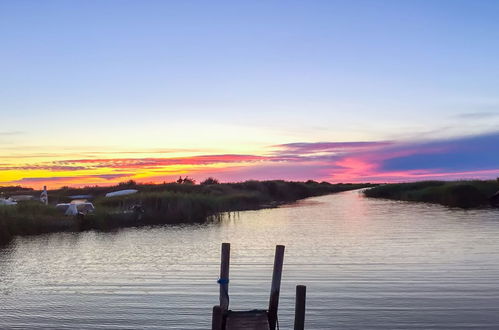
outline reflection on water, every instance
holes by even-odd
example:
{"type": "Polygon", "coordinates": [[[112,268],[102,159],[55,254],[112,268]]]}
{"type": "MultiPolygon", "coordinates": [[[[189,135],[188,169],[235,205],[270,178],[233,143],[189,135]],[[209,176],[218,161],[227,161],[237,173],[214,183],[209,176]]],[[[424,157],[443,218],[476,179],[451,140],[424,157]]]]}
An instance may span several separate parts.
{"type": "Polygon", "coordinates": [[[36,237],[19,238],[12,244],[0,250],[0,328],[104,328],[109,329],[132,328],[209,329],[212,306],[217,303],[220,242],[232,242],[231,287],[231,307],[235,309],[265,308],[268,301],[274,249],[275,244],[286,244],[286,250],[280,308],[280,329],[292,328],[295,284],[307,284],[307,329],[391,329],[432,328],[491,329],[499,327],[499,212],[494,210],[453,210],[434,205],[365,199],[356,191],[314,198],[299,203],[293,207],[243,212],[217,223],[201,225],[127,229],[111,233],[56,234],[36,237]]]}

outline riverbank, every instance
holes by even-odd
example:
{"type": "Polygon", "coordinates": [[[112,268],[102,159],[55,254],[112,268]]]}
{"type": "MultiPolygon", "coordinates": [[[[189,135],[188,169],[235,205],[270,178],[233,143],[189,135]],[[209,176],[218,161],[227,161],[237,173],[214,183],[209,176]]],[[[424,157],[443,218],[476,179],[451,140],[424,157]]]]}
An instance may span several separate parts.
{"type": "Polygon", "coordinates": [[[453,207],[468,208],[485,207],[491,205],[491,198],[495,193],[499,191],[499,182],[495,180],[482,181],[478,180],[470,181],[425,181],[409,183],[386,184],[368,189],[364,193],[367,197],[409,201],[433,203],[453,207]]]}
{"type": "Polygon", "coordinates": [[[285,264],[279,309],[281,329],[292,329],[295,306],[293,284],[300,279],[311,286],[306,318],[307,330],[340,329],[445,329],[462,328],[462,324],[472,324],[485,329],[493,329],[499,322],[499,223],[496,210],[482,209],[469,212],[441,207],[429,207],[415,203],[398,203],[382,199],[360,198],[358,191],[326,195],[288,207],[242,212],[236,217],[208,225],[155,226],[108,232],[88,231],[80,233],[16,238],[15,242],[0,249],[0,301],[0,329],[42,328],[63,329],[113,328],[156,328],[161,324],[176,329],[205,330],[211,327],[211,305],[218,300],[213,291],[219,287],[216,282],[220,269],[220,243],[230,240],[234,246],[230,285],[237,285],[238,296],[232,300],[250,308],[265,308],[276,242],[286,244],[285,264]],[[477,306],[487,306],[478,313],[477,306]],[[47,308],[48,295],[51,308],[47,308]]]}
{"type": "MultiPolygon", "coordinates": [[[[107,230],[121,227],[202,222],[213,216],[217,216],[224,212],[238,211],[271,207],[309,197],[373,186],[369,184],[330,184],[326,182],[319,183],[314,181],[300,182],[272,181],[248,181],[243,183],[209,184],[200,185],[171,183],[165,184],[147,184],[141,185],[131,182],[112,187],[65,188],[49,191],[49,200],[51,204],[47,206],[35,201],[22,202],[17,205],[0,207],[0,242],[7,242],[17,235],[29,235],[60,231],[107,230]],[[95,213],[82,217],[66,217],[54,207],[56,203],[68,202],[70,195],[91,195],[96,209],[95,213]],[[105,198],[106,192],[131,188],[138,190],[136,194],[118,197],[105,198]],[[131,207],[138,205],[140,209],[131,210],[131,207]]],[[[38,191],[24,190],[24,193],[40,194],[38,191]]]]}

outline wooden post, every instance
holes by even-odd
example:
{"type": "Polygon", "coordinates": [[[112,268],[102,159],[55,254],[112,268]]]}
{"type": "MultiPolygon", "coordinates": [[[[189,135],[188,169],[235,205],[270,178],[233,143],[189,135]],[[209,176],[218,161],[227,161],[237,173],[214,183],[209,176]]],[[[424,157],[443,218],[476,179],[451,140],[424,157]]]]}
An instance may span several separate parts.
{"type": "Polygon", "coordinates": [[[279,300],[280,286],[281,283],[282,271],[284,254],[285,246],[281,245],[277,245],[276,248],[274,264],[272,280],[270,296],[269,303],[269,310],[268,310],[270,330],[275,330],[277,322],[277,316],[279,300]]]}
{"type": "Polygon", "coordinates": [[[212,330],[222,330],[223,317],[223,313],[221,307],[218,305],[217,305],[213,307],[212,322],[212,330]]]}
{"type": "Polygon", "coordinates": [[[296,288],[295,312],[294,329],[295,330],[304,330],[305,316],[306,293],[306,286],[301,285],[297,285],[296,288]]]}
{"type": "Polygon", "coordinates": [[[229,305],[229,295],[228,291],[229,283],[229,276],[230,254],[230,243],[222,243],[221,254],[221,263],[219,283],[220,288],[219,299],[220,303],[220,307],[223,313],[227,312],[229,305]]]}

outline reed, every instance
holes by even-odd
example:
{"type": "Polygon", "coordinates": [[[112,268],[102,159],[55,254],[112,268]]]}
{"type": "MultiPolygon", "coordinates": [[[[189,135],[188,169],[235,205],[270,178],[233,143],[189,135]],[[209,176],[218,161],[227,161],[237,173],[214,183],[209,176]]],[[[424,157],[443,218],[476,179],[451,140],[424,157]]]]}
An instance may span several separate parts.
{"type": "Polygon", "coordinates": [[[364,194],[368,197],[421,202],[435,203],[451,207],[468,208],[472,208],[488,206],[490,197],[499,190],[499,182],[495,180],[489,180],[485,181],[479,180],[471,180],[467,181],[425,181],[409,183],[386,184],[365,190],[364,194]]]}
{"type": "Polygon", "coordinates": [[[52,204],[69,201],[68,196],[90,194],[94,196],[95,214],[82,218],[64,216],[51,205],[46,206],[36,201],[23,202],[15,206],[0,206],[0,242],[5,242],[17,235],[27,235],[61,231],[77,231],[93,229],[100,230],[110,230],[121,227],[183,223],[199,223],[213,217],[217,217],[226,212],[271,207],[309,197],[372,186],[368,184],[338,184],[320,183],[313,181],[301,182],[278,181],[249,181],[238,183],[228,183],[222,184],[211,181],[207,184],[200,185],[171,183],[163,184],[138,184],[131,182],[112,187],[63,188],[49,192],[49,199],[52,204]],[[104,197],[106,192],[134,187],[140,192],[132,195],[109,198],[104,197]],[[140,205],[140,213],[130,210],[133,205],[140,205]]]}
{"type": "Polygon", "coordinates": [[[68,221],[52,206],[47,206],[35,201],[27,201],[14,206],[0,206],[0,244],[7,242],[17,235],[32,235],[53,232],[73,230],[77,229],[75,221],[68,221]]]}

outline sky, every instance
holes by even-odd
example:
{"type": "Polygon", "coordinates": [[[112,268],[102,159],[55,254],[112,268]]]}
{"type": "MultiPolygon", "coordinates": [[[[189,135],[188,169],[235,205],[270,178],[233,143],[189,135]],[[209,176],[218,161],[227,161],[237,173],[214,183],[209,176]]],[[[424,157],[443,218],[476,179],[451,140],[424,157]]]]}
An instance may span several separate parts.
{"type": "Polygon", "coordinates": [[[242,181],[252,179],[316,180],[334,182],[397,182],[434,179],[449,180],[475,178],[486,179],[499,177],[499,2],[482,0],[400,1],[112,1],[47,1],[1,0],[0,5],[0,186],[19,185],[34,187],[109,185],[132,179],[141,182],[167,182],[186,175],[200,181],[212,175],[222,181],[242,181]]]}

